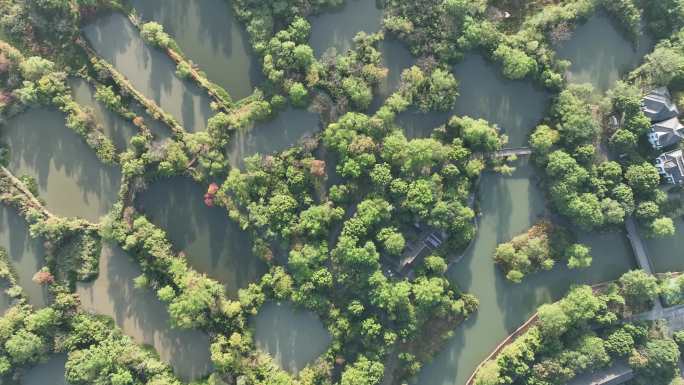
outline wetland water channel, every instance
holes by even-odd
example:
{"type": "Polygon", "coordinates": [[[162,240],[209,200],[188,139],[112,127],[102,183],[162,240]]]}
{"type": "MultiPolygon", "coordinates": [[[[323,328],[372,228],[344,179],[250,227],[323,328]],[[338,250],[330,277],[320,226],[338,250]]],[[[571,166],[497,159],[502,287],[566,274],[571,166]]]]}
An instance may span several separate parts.
{"type": "MultiPolygon", "coordinates": [[[[448,277],[481,300],[479,311],[455,330],[455,335],[440,353],[418,374],[415,383],[462,385],[475,367],[505,336],[525,321],[540,304],[558,299],[572,284],[600,282],[616,278],[635,265],[624,233],[581,235],[581,240],[592,247],[593,267],[575,272],[558,265],[553,271],[532,276],[517,286],[506,281],[491,259],[496,245],[525,230],[546,213],[544,198],[536,183],[533,168],[523,161],[510,178],[486,173],[481,181],[479,230],[473,244],[460,262],[453,264],[448,277]]],[[[63,125],[63,115],[49,110],[35,110],[11,120],[0,132],[12,149],[11,171],[35,175],[41,195],[58,215],[80,215],[95,220],[106,211],[118,192],[119,171],[105,171],[89,148],[63,125]],[[61,159],[57,149],[68,146],[69,158],[61,159]],[[52,144],[43,151],[34,151],[45,143],[52,144]],[[51,191],[53,184],[68,186],[51,191]],[[45,126],[47,133],[34,134],[45,126]],[[81,151],[75,143],[84,144],[81,151]]],[[[223,209],[206,207],[201,200],[205,188],[184,177],[154,181],[136,200],[136,206],[153,222],[166,230],[176,250],[186,252],[190,266],[222,282],[231,296],[264,273],[265,265],[251,253],[251,239],[229,219],[223,209]]],[[[154,346],[163,358],[176,365],[176,372],[189,379],[208,370],[206,336],[192,332],[177,332],[166,329],[167,312],[151,293],[139,293],[132,288],[132,278],[138,274],[138,266],[116,247],[104,248],[99,279],[78,288],[88,308],[112,316],[128,335],[154,346]]],[[[257,64],[246,42],[243,30],[220,0],[131,1],[144,20],[158,20],[171,33],[188,56],[235,97],[248,95],[262,78],[252,73],[257,64]]],[[[403,113],[398,120],[409,136],[424,136],[454,113],[484,118],[501,126],[510,137],[509,146],[524,145],[530,130],[540,121],[548,106],[550,95],[525,81],[503,80],[498,67],[471,53],[454,67],[461,94],[454,110],[444,114],[403,113]]],[[[190,131],[203,129],[210,114],[208,96],[193,84],[175,77],[175,67],[164,53],[144,45],[136,28],[121,14],[111,14],[84,28],[91,45],[148,96],[177,118],[190,131]]],[[[282,367],[295,373],[325,351],[330,338],[317,318],[286,303],[266,303],[252,322],[258,347],[270,353],[282,367]]],[[[619,33],[607,17],[599,15],[577,28],[573,38],[559,46],[560,55],[573,61],[572,81],[590,81],[601,90],[610,86],[625,69],[634,66],[641,54],[619,33]],[[583,50],[572,47],[583,47],[602,53],[621,51],[614,58],[600,59],[600,66],[590,65],[583,50]]],[[[229,147],[233,166],[241,166],[244,156],[283,149],[319,128],[318,118],[305,111],[288,108],[273,120],[236,135],[229,147]]],[[[373,1],[349,0],[346,7],[312,16],[312,45],[318,57],[330,46],[345,50],[358,30],[378,31],[382,14],[373,1]]],[[[26,234],[12,235],[21,218],[4,209],[0,231],[11,258],[28,259],[28,271],[40,267],[40,242],[31,243],[26,234]]],[[[400,71],[415,62],[403,44],[389,40],[380,47],[391,70],[381,95],[388,95],[398,84],[400,71]]],[[[41,384],[40,378],[58,378],[57,371],[63,372],[63,358],[59,356],[32,371],[25,379],[26,385],[41,384]],[[40,376],[46,369],[54,374],[40,376]]],[[[655,253],[665,255],[677,245],[650,246],[655,253]]],[[[41,296],[33,293],[20,272],[20,280],[34,302],[41,296]]],[[[673,266],[663,257],[663,270],[673,266]]],[[[102,117],[105,125],[117,125],[102,117]]],[[[119,144],[128,143],[125,134],[119,144]]]]}
{"type": "Polygon", "coordinates": [[[27,175],[35,179],[39,197],[45,200],[47,208],[55,215],[69,217],[81,217],[92,222],[97,222],[101,216],[105,215],[116,200],[120,186],[121,174],[118,167],[104,165],[81,137],[65,126],[65,115],[55,109],[41,108],[33,108],[11,119],[0,130],[0,140],[10,147],[10,158],[8,168],[15,176],[27,175]]]}

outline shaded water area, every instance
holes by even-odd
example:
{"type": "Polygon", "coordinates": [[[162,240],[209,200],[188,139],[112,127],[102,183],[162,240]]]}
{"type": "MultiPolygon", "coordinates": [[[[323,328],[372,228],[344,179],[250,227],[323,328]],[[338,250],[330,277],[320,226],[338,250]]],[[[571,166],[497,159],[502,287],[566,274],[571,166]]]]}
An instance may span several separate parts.
{"type": "Polygon", "coordinates": [[[261,307],[257,315],[253,318],[252,323],[255,330],[254,337],[256,345],[259,349],[270,354],[281,368],[292,373],[298,372],[325,352],[331,340],[330,336],[323,324],[313,312],[297,308],[292,302],[277,303],[273,302],[268,302],[261,307]]]}
{"type": "Polygon", "coordinates": [[[27,371],[21,381],[21,385],[69,385],[65,378],[65,366],[67,359],[67,354],[54,354],[47,362],[42,363],[27,371]]]}
{"type": "Polygon", "coordinates": [[[634,267],[634,258],[625,236],[620,233],[581,235],[579,240],[592,247],[593,263],[590,268],[582,270],[569,270],[560,263],[553,270],[529,276],[520,284],[511,284],[494,264],[492,256],[497,245],[528,229],[545,212],[543,194],[534,184],[532,168],[523,164],[510,178],[488,173],[484,174],[480,186],[480,201],[482,214],[474,244],[470,247],[461,261],[453,265],[448,273],[451,280],[464,290],[477,296],[480,301],[479,310],[455,330],[455,335],[431,363],[426,364],[414,383],[437,385],[446,384],[463,385],[478,363],[490,353],[498,343],[530,317],[539,305],[556,300],[562,296],[572,284],[597,283],[618,278],[621,274],[634,267]]]}
{"type": "Polygon", "coordinates": [[[132,123],[125,120],[118,115],[109,110],[101,103],[95,99],[95,90],[86,80],[79,78],[70,78],[69,82],[74,100],[81,105],[92,109],[95,119],[102,127],[104,132],[119,151],[125,151],[128,146],[132,137],[137,133],[137,129],[132,123]]]}
{"type": "MultiPolygon", "coordinates": [[[[45,251],[41,240],[31,238],[29,232],[28,225],[15,209],[4,205],[0,205],[0,246],[7,251],[9,263],[18,277],[18,284],[24,289],[24,294],[28,297],[29,303],[37,307],[42,307],[46,305],[48,296],[45,288],[32,280],[35,273],[44,266],[45,251]]],[[[9,298],[3,292],[0,302],[0,312],[4,312],[7,307],[1,307],[3,303],[8,302],[9,298]]],[[[6,287],[3,282],[2,288],[6,287]]]]}
{"type": "Polygon", "coordinates": [[[56,110],[36,107],[10,120],[4,127],[0,128],[0,140],[10,147],[10,159],[8,168],[15,176],[28,175],[36,179],[40,198],[44,199],[48,209],[57,216],[80,217],[95,222],[102,216],[106,214],[116,200],[120,186],[121,174],[118,167],[105,165],[98,159],[94,152],[81,137],[65,126],[65,115],[56,110]]]}
{"type": "Polygon", "coordinates": [[[509,141],[506,147],[517,147],[526,145],[529,134],[542,119],[549,103],[550,95],[527,80],[510,80],[503,77],[499,66],[486,60],[481,55],[467,54],[463,61],[454,66],[453,72],[459,83],[459,95],[454,110],[446,112],[420,113],[413,109],[399,115],[397,121],[409,137],[428,137],[433,128],[445,123],[451,115],[468,116],[472,118],[481,118],[498,125],[504,134],[508,135],[509,141]]]}
{"type": "Polygon", "coordinates": [[[590,83],[602,93],[612,87],[624,74],[638,65],[645,54],[651,50],[654,41],[642,33],[635,45],[626,35],[622,28],[604,12],[600,12],[591,17],[583,24],[577,26],[569,40],[558,43],[556,49],[558,59],[570,60],[572,64],[566,75],[570,83],[590,83]]]}
{"type": "Polygon", "coordinates": [[[684,217],[680,217],[674,220],[676,231],[674,236],[662,239],[646,239],[646,246],[655,272],[663,273],[668,272],[679,272],[684,271],[684,255],[682,251],[684,248],[684,217]]]}
{"type": "MultiPolygon", "coordinates": [[[[110,110],[104,105],[95,99],[95,88],[82,78],[71,78],[69,82],[72,92],[75,101],[83,106],[91,108],[97,121],[103,128],[104,133],[110,138],[119,151],[125,151],[129,146],[131,138],[138,133],[138,129],[133,123],[126,120],[110,110]]],[[[158,120],[152,118],[137,102],[133,101],[128,107],[137,117],[141,117],[150,130],[155,140],[162,140],[171,137],[171,129],[166,125],[158,120]]]]}
{"type": "Polygon", "coordinates": [[[246,30],[236,18],[229,1],[221,0],[130,0],[132,5],[144,21],[156,21],[163,25],[166,32],[172,36],[187,57],[199,66],[202,71],[206,72],[208,79],[225,88],[235,100],[243,98],[251,94],[254,88],[264,79],[258,57],[252,51],[246,30]]]}
{"type": "Polygon", "coordinates": [[[354,38],[358,32],[363,31],[370,34],[380,31],[382,25],[383,11],[378,6],[375,0],[346,0],[343,6],[327,9],[322,13],[310,17],[311,29],[309,44],[313,49],[316,57],[321,57],[328,49],[333,48],[340,54],[352,47],[354,38]]]}
{"type": "Polygon", "coordinates": [[[6,311],[10,308],[11,304],[11,299],[5,292],[6,287],[3,283],[3,285],[0,285],[0,297],[0,317],[3,316],[6,311]]]}
{"type": "Polygon", "coordinates": [[[177,330],[171,328],[166,305],[157,298],[153,290],[145,288],[138,289],[134,287],[133,280],[141,274],[141,270],[135,261],[118,246],[104,243],[99,265],[99,276],[95,281],[87,283],[78,283],[77,290],[84,308],[95,313],[112,317],[125,334],[133,338],[136,342],[152,346],[164,361],[170,364],[174,369],[175,373],[185,380],[196,380],[210,371],[209,337],[205,334],[194,330],[177,330]]]}
{"type": "Polygon", "coordinates": [[[244,167],[244,158],[258,153],[264,155],[284,150],[294,145],[303,138],[312,136],[321,130],[320,115],[313,111],[289,107],[281,111],[271,120],[255,123],[245,128],[234,131],[231,135],[227,150],[230,166],[240,168],[244,167]]]}
{"type": "Polygon", "coordinates": [[[388,69],[388,75],[380,83],[374,93],[374,97],[369,110],[374,113],[383,105],[385,101],[393,92],[397,91],[401,81],[401,73],[416,63],[416,58],[410,52],[407,46],[400,41],[387,35],[384,40],[379,43],[378,49],[382,56],[382,65],[388,69]]]}
{"type": "Polygon", "coordinates": [[[207,207],[203,201],[203,196],[206,191],[202,186],[185,177],[175,177],[170,179],[159,180],[151,184],[149,188],[137,197],[136,205],[146,216],[149,220],[165,230],[175,249],[184,252],[187,256],[189,265],[198,271],[206,274],[224,284],[230,296],[235,297],[239,288],[243,288],[260,277],[266,270],[266,265],[251,252],[252,242],[250,236],[229,218],[226,209],[218,207],[207,207]]]}
{"type": "Polygon", "coordinates": [[[159,49],[151,47],[144,42],[140,36],[139,32],[123,14],[113,13],[98,19],[84,28],[84,33],[90,44],[104,59],[110,63],[130,81],[133,86],[149,98],[153,100],[166,112],[174,116],[187,131],[192,132],[203,130],[206,126],[207,119],[214,114],[210,108],[210,99],[205,91],[192,82],[180,79],[175,75],[176,65],[166,54],[159,49]]]}

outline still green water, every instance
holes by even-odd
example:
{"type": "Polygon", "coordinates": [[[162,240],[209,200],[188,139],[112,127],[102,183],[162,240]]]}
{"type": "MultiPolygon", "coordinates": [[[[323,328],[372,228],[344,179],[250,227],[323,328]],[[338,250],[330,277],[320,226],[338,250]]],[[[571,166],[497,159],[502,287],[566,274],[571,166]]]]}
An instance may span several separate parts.
{"type": "Polygon", "coordinates": [[[410,110],[399,115],[398,120],[399,124],[409,137],[422,137],[429,136],[433,128],[445,123],[451,115],[467,116],[484,119],[498,126],[509,139],[507,147],[517,147],[524,146],[527,142],[529,134],[542,119],[548,106],[550,96],[544,91],[536,87],[530,81],[518,80],[514,81],[506,79],[502,76],[499,66],[486,60],[482,56],[474,54],[467,54],[463,61],[455,65],[453,72],[459,83],[459,95],[455,108],[451,111],[445,112],[421,113],[416,110],[410,110]]]}
{"type": "Polygon", "coordinates": [[[602,12],[591,17],[583,24],[577,27],[569,40],[559,43],[556,48],[558,58],[569,60],[572,64],[566,75],[569,81],[573,83],[590,83],[602,93],[612,87],[624,74],[637,66],[645,54],[652,49],[653,41],[646,35],[642,34],[636,43],[631,42],[611,18],[602,12]]]}
{"type": "Polygon", "coordinates": [[[596,283],[614,279],[634,267],[634,259],[626,237],[621,233],[582,235],[579,240],[592,247],[593,263],[590,268],[582,270],[571,270],[559,265],[551,271],[529,276],[520,284],[511,284],[494,264],[492,256],[497,245],[528,229],[545,211],[543,193],[536,187],[532,167],[522,164],[510,178],[488,173],[482,177],[479,195],[482,215],[479,219],[479,227],[474,243],[460,262],[453,264],[448,273],[451,279],[462,289],[477,296],[480,301],[479,310],[455,330],[455,335],[433,361],[427,364],[415,380],[415,384],[450,385],[463,385],[478,363],[488,355],[498,343],[530,317],[539,305],[556,300],[562,296],[572,284],[596,283]]]}
{"type": "Polygon", "coordinates": [[[159,300],[153,290],[145,288],[136,289],[132,281],[142,273],[138,264],[117,245],[104,244],[100,260],[98,278],[92,282],[78,284],[77,291],[86,310],[112,317],[125,334],[133,338],[136,342],[153,346],[162,360],[170,364],[178,376],[185,380],[195,380],[207,374],[211,368],[209,352],[209,337],[200,331],[171,329],[166,305],[159,300]]]}
{"type": "Polygon", "coordinates": [[[210,106],[210,99],[205,91],[192,82],[179,79],[175,74],[176,66],[170,58],[163,52],[144,43],[138,31],[126,17],[118,12],[100,18],[95,22],[85,27],[83,31],[88,41],[101,57],[110,63],[130,81],[135,88],[154,101],[166,112],[174,116],[187,131],[192,132],[203,130],[206,126],[207,119],[213,115],[210,106]]]}
{"type": "MultiPolygon", "coordinates": [[[[18,278],[18,284],[24,289],[24,294],[28,297],[29,303],[37,307],[43,307],[47,302],[47,290],[42,286],[35,283],[32,279],[35,273],[43,267],[45,263],[44,259],[45,251],[41,240],[31,238],[29,232],[28,225],[15,208],[0,205],[0,246],[7,251],[8,259],[18,278]]],[[[4,312],[7,308],[9,298],[2,292],[0,303],[0,313],[4,312]]]]}
{"type": "Polygon", "coordinates": [[[156,21],[163,25],[166,32],[174,38],[187,57],[197,64],[210,80],[225,88],[235,101],[250,95],[255,87],[264,80],[258,57],[253,53],[244,26],[236,20],[230,1],[220,0],[130,0],[131,4],[144,21],[156,21]]]}
{"type": "Polygon", "coordinates": [[[244,167],[244,158],[256,154],[264,155],[284,150],[298,143],[301,139],[313,136],[322,129],[318,113],[312,111],[288,107],[284,110],[279,112],[274,118],[268,121],[256,123],[234,132],[227,147],[228,158],[231,166],[240,168],[244,167]]]}
{"type": "Polygon", "coordinates": [[[353,39],[359,31],[363,31],[369,34],[377,32],[381,29],[383,13],[375,0],[347,0],[342,6],[325,10],[324,12],[309,18],[311,25],[311,33],[309,43],[317,57],[321,57],[327,50],[332,49],[341,54],[353,46],[353,39]]]}
{"type": "Polygon", "coordinates": [[[261,350],[269,353],[282,368],[292,373],[298,372],[325,352],[331,339],[323,324],[314,313],[297,308],[290,302],[267,302],[260,309],[257,315],[253,318],[252,323],[255,330],[254,338],[257,347],[261,350]]]}
{"type": "Polygon", "coordinates": [[[105,134],[112,142],[118,151],[125,151],[129,145],[131,138],[137,133],[137,129],[132,123],[125,120],[108,109],[102,104],[95,99],[95,89],[88,84],[88,82],[80,78],[70,78],[69,82],[74,100],[81,105],[91,109],[98,124],[102,127],[105,134]]]}
{"type": "Polygon", "coordinates": [[[684,217],[680,217],[675,220],[676,232],[674,236],[663,239],[646,239],[646,245],[654,270],[661,273],[668,272],[680,272],[684,271],[684,217]]]}
{"type": "Polygon", "coordinates": [[[65,126],[65,115],[56,110],[44,108],[34,108],[13,118],[4,126],[0,127],[0,140],[10,147],[10,160],[8,168],[15,176],[28,175],[36,179],[40,199],[44,199],[48,210],[57,216],[80,217],[96,223],[101,216],[105,215],[117,199],[121,178],[120,170],[116,167],[102,164],[93,151],[80,136],[65,126]]]}
{"type": "Polygon", "coordinates": [[[218,280],[226,286],[228,294],[235,297],[239,288],[243,288],[260,277],[266,270],[265,264],[251,252],[252,242],[246,231],[242,231],[228,216],[225,209],[218,207],[207,207],[202,200],[206,189],[186,177],[176,177],[155,182],[136,198],[136,205],[146,216],[149,220],[164,229],[176,250],[183,251],[188,259],[188,264],[198,271],[218,280]]]}
{"type": "Polygon", "coordinates": [[[26,372],[21,381],[21,385],[69,385],[65,378],[65,366],[67,359],[67,354],[55,354],[46,362],[40,364],[26,372]]]}

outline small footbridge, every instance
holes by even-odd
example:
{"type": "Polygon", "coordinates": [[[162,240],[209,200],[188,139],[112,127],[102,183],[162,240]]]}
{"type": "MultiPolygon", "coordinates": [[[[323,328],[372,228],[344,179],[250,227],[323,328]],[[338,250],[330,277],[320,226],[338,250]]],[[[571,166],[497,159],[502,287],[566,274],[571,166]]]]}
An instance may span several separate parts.
{"type": "Polygon", "coordinates": [[[532,153],[532,149],[528,147],[519,147],[517,148],[507,148],[494,152],[493,156],[497,158],[509,157],[514,155],[519,157],[524,156],[530,156],[532,153]]]}

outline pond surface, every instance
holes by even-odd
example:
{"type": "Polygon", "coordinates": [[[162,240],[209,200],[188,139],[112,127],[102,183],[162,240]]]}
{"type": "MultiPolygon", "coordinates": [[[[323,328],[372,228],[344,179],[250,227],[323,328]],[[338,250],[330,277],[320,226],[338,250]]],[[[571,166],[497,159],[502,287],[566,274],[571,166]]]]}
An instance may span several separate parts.
{"type": "Polygon", "coordinates": [[[187,57],[197,64],[207,75],[208,79],[225,88],[235,101],[250,95],[255,87],[264,79],[258,58],[252,51],[246,30],[236,19],[229,1],[223,0],[130,0],[132,5],[144,21],[154,20],[163,25],[166,32],[174,38],[187,57]]]}
{"type": "Polygon", "coordinates": [[[38,365],[26,372],[21,381],[21,385],[69,385],[65,378],[65,365],[67,361],[67,354],[55,354],[46,362],[38,365]]]}
{"type": "Polygon", "coordinates": [[[159,300],[153,290],[145,288],[136,290],[132,281],[142,273],[135,261],[118,246],[111,244],[104,244],[100,260],[98,278],[93,282],[77,284],[77,292],[80,296],[84,308],[95,313],[112,317],[125,334],[133,338],[136,342],[152,346],[158,353],[161,359],[171,365],[178,376],[185,380],[195,380],[208,373],[210,369],[209,337],[205,334],[194,330],[177,330],[171,328],[166,305],[159,300]]]}
{"type": "Polygon", "coordinates": [[[590,268],[582,270],[569,270],[560,264],[554,270],[529,276],[520,284],[509,283],[501,272],[494,264],[492,256],[497,245],[528,229],[545,212],[543,194],[534,184],[532,168],[523,164],[511,177],[503,177],[489,173],[483,175],[480,186],[481,216],[479,222],[479,227],[474,243],[460,262],[454,264],[448,272],[451,280],[464,290],[477,296],[480,301],[479,310],[455,330],[455,335],[446,346],[419,374],[414,383],[437,385],[446,384],[462,385],[482,359],[490,353],[498,343],[530,317],[539,305],[556,300],[562,296],[572,284],[596,283],[614,279],[634,266],[634,259],[625,236],[619,233],[580,236],[580,240],[592,247],[593,263],[590,268]]]}
{"type": "Polygon", "coordinates": [[[146,191],[140,194],[136,200],[136,205],[146,216],[151,221],[166,231],[168,237],[177,250],[183,251],[187,256],[189,265],[198,271],[225,284],[229,296],[236,297],[238,288],[243,288],[260,277],[266,270],[265,264],[251,252],[252,242],[246,231],[242,231],[228,216],[227,211],[219,207],[207,207],[202,200],[207,189],[183,176],[153,182],[146,191]]]}
{"type": "Polygon", "coordinates": [[[92,109],[95,119],[102,127],[104,132],[119,151],[125,151],[129,145],[131,138],[138,132],[134,125],[108,109],[101,103],[95,99],[95,90],[86,80],[79,78],[70,78],[69,82],[74,100],[81,105],[92,109]]]}
{"type": "Polygon", "coordinates": [[[255,330],[254,337],[256,345],[260,350],[268,352],[283,369],[295,374],[317,358],[325,352],[331,340],[330,336],[319,318],[312,312],[298,308],[291,302],[278,303],[274,302],[267,302],[260,308],[258,313],[253,319],[253,325],[255,330]]]}
{"type": "Polygon", "coordinates": [[[410,52],[405,44],[396,39],[386,36],[384,40],[380,42],[378,48],[382,56],[382,65],[388,69],[387,77],[382,80],[376,90],[374,90],[375,95],[370,107],[370,111],[374,113],[383,105],[385,100],[393,93],[398,90],[401,80],[401,73],[416,63],[416,58],[410,52]]]}
{"type": "Polygon", "coordinates": [[[572,64],[566,75],[570,83],[590,83],[600,91],[604,92],[613,86],[621,76],[638,65],[645,54],[651,50],[653,43],[649,37],[642,34],[636,45],[628,39],[622,29],[605,12],[601,12],[589,18],[587,22],[577,27],[569,40],[557,44],[556,50],[558,59],[571,60],[572,64]]]}
{"type": "Polygon", "coordinates": [[[504,134],[508,135],[509,141],[506,147],[518,147],[526,145],[529,134],[543,118],[549,102],[549,94],[535,86],[530,80],[509,80],[502,77],[500,67],[486,60],[481,55],[467,54],[463,61],[455,65],[453,72],[459,83],[459,96],[453,111],[443,112],[422,113],[412,110],[400,114],[397,119],[400,125],[410,137],[422,137],[429,136],[433,128],[445,123],[451,115],[467,116],[484,119],[493,124],[497,124],[504,134]]]}
{"type": "Polygon", "coordinates": [[[383,11],[378,6],[375,0],[346,0],[343,6],[326,10],[320,14],[310,17],[311,29],[309,44],[313,49],[316,57],[321,57],[328,49],[334,48],[340,55],[353,46],[353,39],[359,31],[363,31],[371,34],[379,31],[382,26],[383,11]]]}
{"type": "MultiPolygon", "coordinates": [[[[41,240],[30,238],[28,225],[19,214],[16,209],[0,204],[0,246],[7,250],[8,260],[18,277],[18,284],[24,289],[24,294],[28,297],[29,303],[37,307],[42,307],[46,305],[48,296],[47,291],[44,287],[35,283],[32,279],[35,273],[44,266],[45,251],[41,240]]],[[[0,302],[0,313],[4,312],[7,308],[2,306],[6,301],[9,305],[9,299],[3,291],[0,302]]],[[[4,282],[1,288],[5,288],[4,282]]]]}
{"type": "Polygon", "coordinates": [[[662,239],[646,239],[646,246],[655,272],[663,273],[668,272],[680,272],[684,271],[684,254],[681,253],[684,248],[684,217],[680,217],[674,220],[676,227],[676,232],[674,236],[662,239]]]}
{"type": "Polygon", "coordinates": [[[104,165],[81,137],[65,126],[65,115],[56,110],[44,108],[36,108],[23,113],[9,121],[4,127],[0,128],[0,140],[10,147],[10,160],[8,168],[15,176],[28,175],[36,179],[40,198],[45,200],[47,208],[56,216],[80,217],[96,223],[101,216],[105,215],[117,199],[121,178],[120,170],[116,167],[104,165]]]}
{"type": "Polygon", "coordinates": [[[237,130],[232,133],[227,149],[229,161],[232,167],[244,168],[244,158],[258,153],[264,155],[287,149],[296,144],[300,140],[306,137],[311,137],[321,129],[320,117],[318,113],[312,111],[289,107],[281,111],[271,120],[254,124],[244,129],[237,130]]]}
{"type": "Polygon", "coordinates": [[[180,79],[175,75],[176,65],[165,53],[158,49],[145,44],[138,31],[125,16],[119,13],[112,13],[99,19],[84,28],[84,33],[89,42],[102,58],[110,63],[130,81],[132,85],[147,97],[152,99],[166,112],[174,116],[187,131],[192,132],[203,130],[206,126],[207,119],[214,114],[210,108],[210,99],[205,91],[192,82],[180,79]]]}
{"type": "Polygon", "coordinates": [[[0,288],[3,290],[1,291],[0,292],[0,317],[3,316],[6,311],[10,308],[11,304],[11,300],[9,296],[5,293],[6,285],[3,284],[0,288]]]}

